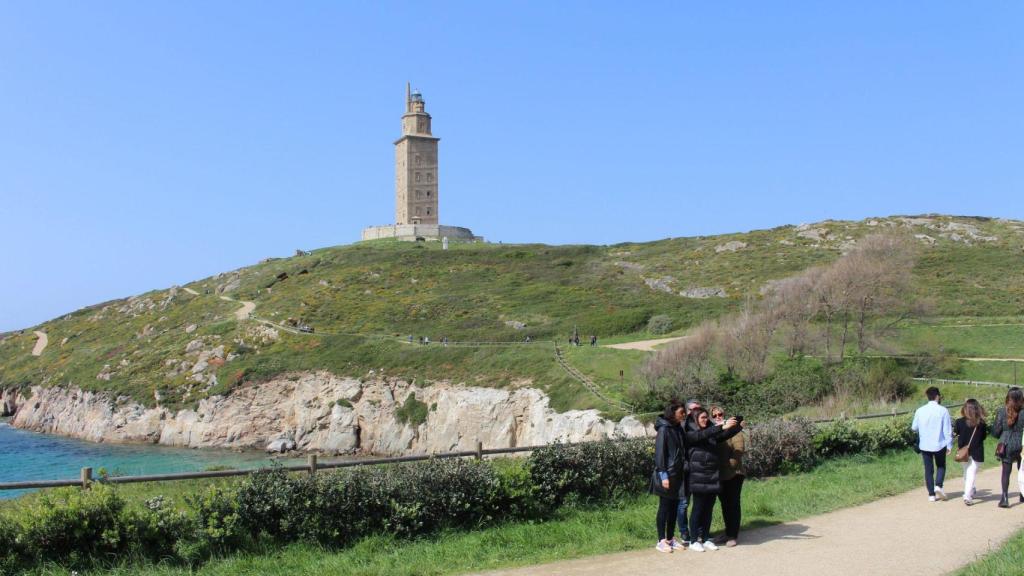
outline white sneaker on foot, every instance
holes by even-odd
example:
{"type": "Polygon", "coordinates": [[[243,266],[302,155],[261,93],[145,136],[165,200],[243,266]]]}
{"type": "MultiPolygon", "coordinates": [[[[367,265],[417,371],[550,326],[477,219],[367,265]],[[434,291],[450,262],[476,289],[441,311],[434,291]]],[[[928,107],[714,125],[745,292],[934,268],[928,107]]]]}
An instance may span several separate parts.
{"type": "Polygon", "coordinates": [[[656,546],[656,550],[660,552],[670,553],[673,551],[671,545],[665,540],[660,540],[656,546]]]}
{"type": "Polygon", "coordinates": [[[937,500],[935,496],[929,496],[928,498],[929,502],[936,502],[937,500]]]}
{"type": "Polygon", "coordinates": [[[713,541],[709,540],[705,542],[704,541],[703,546],[705,550],[714,551],[718,550],[718,547],[713,541]]]}
{"type": "Polygon", "coordinates": [[[670,545],[673,550],[682,550],[686,548],[687,544],[685,541],[677,539],[678,538],[674,538],[670,541],[670,545]]]}
{"type": "Polygon", "coordinates": [[[705,552],[705,547],[702,543],[698,541],[694,541],[689,545],[689,550],[695,552],[705,552]]]}
{"type": "Polygon", "coordinates": [[[943,487],[936,487],[935,489],[936,495],[939,500],[946,501],[947,497],[945,493],[942,488],[943,487]]]}

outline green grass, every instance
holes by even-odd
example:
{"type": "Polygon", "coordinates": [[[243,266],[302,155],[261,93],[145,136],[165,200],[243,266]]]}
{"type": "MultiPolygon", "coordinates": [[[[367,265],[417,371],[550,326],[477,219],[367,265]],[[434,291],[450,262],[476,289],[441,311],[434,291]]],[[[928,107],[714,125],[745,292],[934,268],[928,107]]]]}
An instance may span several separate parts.
{"type": "MultiPolygon", "coordinates": [[[[929,324],[913,324],[900,330],[896,340],[907,353],[924,352],[942,349],[953,352],[963,357],[1020,358],[1024,358],[1024,325],[1011,325],[1003,326],[981,325],[969,326],[933,325],[929,324]]],[[[986,318],[971,318],[976,322],[984,322],[986,318]]]]}
{"type": "Polygon", "coordinates": [[[1022,566],[1024,566],[1024,530],[1018,532],[1002,544],[998,549],[987,554],[977,561],[957,572],[955,576],[1016,576],[1022,573],[1022,566]]]}
{"type": "Polygon", "coordinates": [[[961,373],[957,379],[977,381],[998,382],[1013,384],[1019,384],[1024,382],[1024,362],[1006,362],[996,361],[978,362],[973,361],[961,363],[961,373]]]}
{"type": "MultiPolygon", "coordinates": [[[[232,297],[257,303],[255,316],[281,322],[291,317],[309,323],[318,331],[371,337],[365,341],[305,338],[318,344],[298,344],[290,338],[271,346],[255,345],[258,362],[243,356],[220,369],[218,385],[207,391],[200,385],[189,393],[187,402],[230,391],[238,373],[254,367],[266,378],[288,370],[336,369],[338,375],[356,377],[373,368],[397,371],[406,379],[439,380],[441,372],[419,358],[433,357],[374,347],[375,337],[430,336],[432,340],[479,340],[566,339],[576,326],[582,335],[598,334],[602,343],[647,338],[646,323],[653,314],[670,315],[676,333],[735,310],[769,281],[838,259],[846,241],[892,227],[906,228],[898,219],[881,219],[879,223],[826,221],[813,226],[830,231],[823,242],[801,237],[798,228],[788,226],[745,233],[601,246],[504,245],[455,243],[445,252],[438,243],[373,242],[319,249],[305,255],[271,260],[186,285],[200,296],[160,289],[140,296],[134,309],[126,299],[84,309],[35,327],[50,334],[50,345],[39,359],[29,354],[35,339],[30,330],[0,338],[0,383],[2,387],[57,384],[117,392],[151,407],[157,391],[171,408],[185,405],[186,375],[170,376],[164,362],[183,359],[185,344],[200,335],[233,351],[239,340],[251,345],[250,322],[235,322],[233,314],[240,304],[219,300],[218,291],[233,283],[232,297]],[[677,293],[692,287],[722,287],[728,298],[689,299],[677,293]],[[647,287],[646,279],[667,279],[671,293],[647,287]],[[715,250],[733,239],[747,245],[736,252],[715,250]],[[114,376],[108,381],[95,378],[108,363],[114,376]],[[184,327],[196,323],[199,329],[189,335],[184,327]],[[527,324],[518,331],[511,322],[527,324]]],[[[942,237],[939,231],[919,225],[906,230],[936,237],[935,246],[924,246],[914,273],[916,297],[934,302],[934,312],[950,325],[967,316],[1019,321],[1024,312],[1024,235],[1018,223],[989,219],[934,217],[936,225],[976,226],[980,234],[999,239],[966,244],[942,237]]],[[[456,379],[506,386],[526,379],[556,396],[555,407],[602,407],[599,401],[552,370],[541,368],[533,352],[453,354],[456,379]]],[[[968,355],[1024,355],[1024,331],[1019,326],[963,328],[912,326],[902,335],[908,351],[942,345],[968,355]]],[[[612,395],[617,391],[618,369],[629,369],[635,358],[610,355],[577,358],[612,395]]]]}
{"type": "MultiPolygon", "coordinates": [[[[194,571],[179,567],[129,564],[93,574],[158,576],[193,574],[212,576],[233,576],[247,574],[296,575],[349,574],[392,575],[455,574],[645,548],[654,544],[653,523],[657,505],[654,497],[644,496],[625,500],[602,508],[566,508],[553,520],[536,523],[514,523],[472,532],[452,532],[435,537],[399,542],[387,537],[372,537],[344,550],[329,550],[302,544],[215,560],[194,571]]],[[[838,459],[819,466],[810,472],[747,482],[744,488],[744,530],[790,521],[906,492],[920,484],[920,458],[910,451],[879,456],[861,456],[838,459]]],[[[33,573],[40,576],[66,575],[58,567],[44,567],[33,573]]],[[[960,476],[960,467],[950,466],[949,477],[960,476]]],[[[716,513],[713,530],[721,530],[720,516],[716,513]]]]}

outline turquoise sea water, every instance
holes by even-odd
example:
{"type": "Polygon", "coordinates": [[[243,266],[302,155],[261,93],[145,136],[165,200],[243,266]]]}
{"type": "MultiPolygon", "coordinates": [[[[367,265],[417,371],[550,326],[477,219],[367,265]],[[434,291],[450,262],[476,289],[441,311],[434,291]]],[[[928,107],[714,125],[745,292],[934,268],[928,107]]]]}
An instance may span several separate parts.
{"type": "MultiPolygon", "coordinates": [[[[111,475],[140,475],[204,470],[214,466],[233,468],[257,468],[269,465],[275,460],[260,452],[237,452],[226,450],[201,450],[150,445],[99,444],[59,436],[30,432],[13,428],[5,420],[0,422],[0,482],[71,479],[79,478],[81,467],[92,467],[94,476],[103,468],[111,475]]],[[[12,498],[25,492],[20,490],[0,490],[0,499],[12,498]]],[[[278,460],[284,464],[293,464],[302,461],[296,459],[278,460]]]]}

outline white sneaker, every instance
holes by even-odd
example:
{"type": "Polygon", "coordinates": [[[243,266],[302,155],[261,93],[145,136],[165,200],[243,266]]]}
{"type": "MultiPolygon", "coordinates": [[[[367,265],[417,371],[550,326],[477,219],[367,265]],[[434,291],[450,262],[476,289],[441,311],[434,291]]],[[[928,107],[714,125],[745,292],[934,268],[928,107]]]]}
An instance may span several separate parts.
{"type": "Polygon", "coordinates": [[[929,496],[928,498],[929,502],[936,502],[937,500],[935,496],[929,496]]]}
{"type": "Polygon", "coordinates": [[[693,541],[689,547],[689,551],[698,552],[705,552],[705,545],[698,541],[693,541]]]}
{"type": "Polygon", "coordinates": [[[946,501],[947,497],[945,493],[941,487],[936,487],[935,489],[936,495],[939,500],[946,501]]]}
{"type": "Polygon", "coordinates": [[[687,544],[685,541],[677,539],[678,538],[674,538],[670,541],[670,545],[673,551],[678,550],[682,550],[686,548],[687,544]]]}
{"type": "Polygon", "coordinates": [[[705,542],[704,541],[703,546],[705,550],[714,551],[718,550],[718,546],[715,544],[710,540],[709,540],[705,542]]]}
{"type": "Polygon", "coordinates": [[[656,550],[660,552],[671,553],[673,550],[671,545],[665,540],[660,540],[656,546],[656,550]]]}

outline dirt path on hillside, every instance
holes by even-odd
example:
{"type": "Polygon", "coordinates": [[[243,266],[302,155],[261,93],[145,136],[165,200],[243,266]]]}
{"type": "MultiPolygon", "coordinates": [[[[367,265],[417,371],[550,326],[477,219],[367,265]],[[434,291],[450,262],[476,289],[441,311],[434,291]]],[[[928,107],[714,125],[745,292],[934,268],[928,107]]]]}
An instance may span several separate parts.
{"type": "Polygon", "coordinates": [[[31,353],[34,356],[40,356],[47,346],[48,344],[48,336],[46,333],[39,331],[35,331],[34,333],[38,338],[31,353]]]}
{"type": "Polygon", "coordinates": [[[655,351],[656,347],[665,344],[686,338],[684,336],[675,337],[629,342],[616,344],[604,345],[602,347],[625,350],[655,351]]]}
{"type": "Polygon", "coordinates": [[[235,312],[235,316],[237,320],[243,320],[248,319],[253,311],[255,310],[256,304],[250,301],[239,301],[227,296],[220,296],[221,299],[226,301],[242,303],[242,307],[235,312]]]}
{"type": "Polygon", "coordinates": [[[797,521],[741,533],[740,546],[701,553],[685,551],[668,554],[655,551],[654,518],[651,519],[652,541],[649,549],[486,573],[491,576],[584,575],[689,574],[738,574],[764,576],[804,574],[826,574],[830,576],[892,574],[903,576],[943,574],[958,569],[998,546],[1007,538],[1024,526],[1024,505],[1016,503],[1016,494],[1012,494],[1012,509],[998,509],[999,470],[995,468],[980,472],[978,480],[980,502],[969,508],[962,503],[962,478],[947,482],[948,502],[929,503],[923,486],[910,492],[871,503],[797,521]]]}
{"type": "Polygon", "coordinates": [[[182,289],[184,290],[184,291],[192,295],[198,296],[199,294],[198,292],[190,288],[186,288],[188,287],[182,289]]]}
{"type": "Polygon", "coordinates": [[[996,362],[1024,362],[1024,358],[998,358],[976,357],[968,357],[964,358],[960,358],[960,360],[975,362],[995,361],[996,362]]]}

